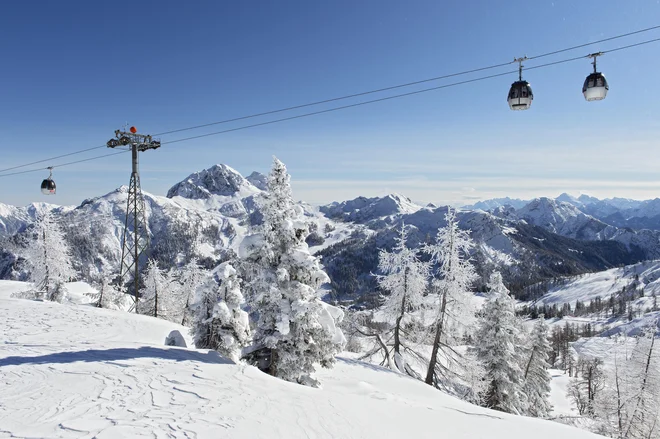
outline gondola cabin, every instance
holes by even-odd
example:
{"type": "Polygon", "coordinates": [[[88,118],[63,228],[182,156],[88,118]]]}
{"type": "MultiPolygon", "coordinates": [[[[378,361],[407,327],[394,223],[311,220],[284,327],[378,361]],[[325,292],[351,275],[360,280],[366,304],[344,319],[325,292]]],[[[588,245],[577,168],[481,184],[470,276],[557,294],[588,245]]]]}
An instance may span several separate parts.
{"type": "Polygon", "coordinates": [[[53,167],[49,167],[47,168],[50,172],[49,177],[43,180],[41,184],[41,192],[45,195],[55,195],[56,191],[56,186],[55,182],[52,178],[52,171],[53,167]]]}
{"type": "Polygon", "coordinates": [[[584,96],[587,101],[596,101],[605,99],[609,90],[609,86],[605,77],[602,73],[596,72],[588,75],[584,82],[582,90],[584,96]]]}
{"type": "Polygon", "coordinates": [[[56,193],[56,185],[54,181],[50,177],[48,178],[43,180],[41,186],[41,192],[45,195],[55,195],[56,193]]]}
{"type": "Polygon", "coordinates": [[[597,71],[597,57],[603,55],[603,52],[598,52],[588,55],[588,58],[593,58],[593,72],[587,76],[584,82],[582,90],[584,96],[587,101],[596,101],[605,99],[609,90],[609,86],[605,77],[602,73],[597,71]]]}
{"type": "Polygon", "coordinates": [[[525,110],[530,108],[533,100],[533,94],[531,86],[527,81],[519,80],[512,84],[507,98],[509,106],[511,110],[525,110]]]}

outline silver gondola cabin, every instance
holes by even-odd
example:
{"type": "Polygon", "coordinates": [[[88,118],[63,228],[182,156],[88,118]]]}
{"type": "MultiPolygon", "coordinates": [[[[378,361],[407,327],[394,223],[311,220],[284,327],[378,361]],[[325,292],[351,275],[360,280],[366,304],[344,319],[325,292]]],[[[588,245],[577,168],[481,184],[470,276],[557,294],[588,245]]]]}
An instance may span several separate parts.
{"type": "Polygon", "coordinates": [[[593,54],[588,55],[589,58],[593,58],[594,71],[585,78],[582,90],[584,96],[587,101],[596,101],[605,99],[609,90],[609,86],[605,77],[601,72],[597,72],[596,61],[597,57],[603,54],[601,51],[593,54]]]}
{"type": "Polygon", "coordinates": [[[514,62],[519,62],[519,80],[512,84],[508,94],[507,100],[511,110],[525,110],[530,108],[534,97],[530,84],[522,79],[522,69],[523,67],[522,62],[528,58],[524,57],[515,59],[514,62]]]}

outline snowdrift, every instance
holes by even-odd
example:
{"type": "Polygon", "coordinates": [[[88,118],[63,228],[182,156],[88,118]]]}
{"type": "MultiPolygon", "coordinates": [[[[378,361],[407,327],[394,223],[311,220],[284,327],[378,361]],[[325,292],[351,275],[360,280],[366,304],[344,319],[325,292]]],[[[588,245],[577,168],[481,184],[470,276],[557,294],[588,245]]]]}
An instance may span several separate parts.
{"type": "Polygon", "coordinates": [[[165,337],[174,329],[187,336],[186,328],[164,321],[123,312],[98,309],[82,304],[71,303],[63,305],[9,298],[12,292],[26,289],[26,285],[18,282],[0,281],[0,341],[0,437],[78,438],[178,437],[217,438],[455,438],[522,439],[533,435],[535,439],[584,438],[599,437],[586,432],[552,422],[503,414],[465,403],[400,374],[348,358],[339,358],[335,368],[318,373],[323,388],[314,389],[278,380],[244,364],[235,365],[214,352],[165,346],[165,337]]]}

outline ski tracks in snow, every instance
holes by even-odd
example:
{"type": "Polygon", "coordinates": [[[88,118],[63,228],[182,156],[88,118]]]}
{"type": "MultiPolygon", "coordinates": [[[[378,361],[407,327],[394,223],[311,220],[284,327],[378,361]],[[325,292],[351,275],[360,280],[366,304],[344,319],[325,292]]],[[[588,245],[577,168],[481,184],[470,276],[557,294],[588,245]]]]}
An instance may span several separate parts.
{"type": "MultiPolygon", "coordinates": [[[[7,365],[0,368],[0,430],[15,437],[67,438],[71,437],[108,438],[127,437],[152,437],[155,431],[168,432],[161,437],[180,438],[196,438],[198,434],[230,429],[234,426],[235,418],[227,417],[225,405],[230,403],[234,391],[223,387],[221,383],[204,378],[198,369],[194,374],[171,371],[171,360],[139,358],[123,365],[121,360],[113,362],[76,361],[64,364],[35,364],[7,365]],[[33,420],[28,424],[24,420],[33,420]]],[[[75,346],[67,346],[66,351],[76,352],[75,346]]]]}
{"type": "Polygon", "coordinates": [[[595,436],[562,425],[492,412],[455,399],[401,374],[346,358],[339,358],[334,369],[317,371],[323,389],[308,388],[271,377],[250,366],[233,364],[213,352],[164,346],[164,338],[173,328],[186,333],[186,328],[162,320],[82,306],[64,305],[7,298],[0,281],[0,314],[5,320],[0,325],[0,438],[185,438],[352,439],[404,437],[437,438],[439,430],[446,437],[466,438],[511,439],[527,437],[532,430],[538,439],[552,439],[558,437],[590,438],[595,436]]]}

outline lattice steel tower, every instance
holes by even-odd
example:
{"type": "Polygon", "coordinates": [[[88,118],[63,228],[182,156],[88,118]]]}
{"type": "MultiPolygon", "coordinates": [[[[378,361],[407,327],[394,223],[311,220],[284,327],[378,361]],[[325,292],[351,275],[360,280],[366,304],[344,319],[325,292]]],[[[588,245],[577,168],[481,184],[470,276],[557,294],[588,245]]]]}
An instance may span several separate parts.
{"type": "Polygon", "coordinates": [[[132,171],[129,185],[125,223],[122,242],[122,252],[120,270],[120,284],[125,286],[131,273],[133,277],[133,291],[136,313],[139,294],[140,267],[140,258],[148,253],[150,241],[145,206],[140,184],[138,153],[151,149],[156,149],[161,146],[160,141],[154,139],[149,135],[137,134],[136,127],[131,127],[129,132],[115,130],[115,138],[108,141],[107,146],[111,148],[129,147],[132,154],[132,171]]]}

